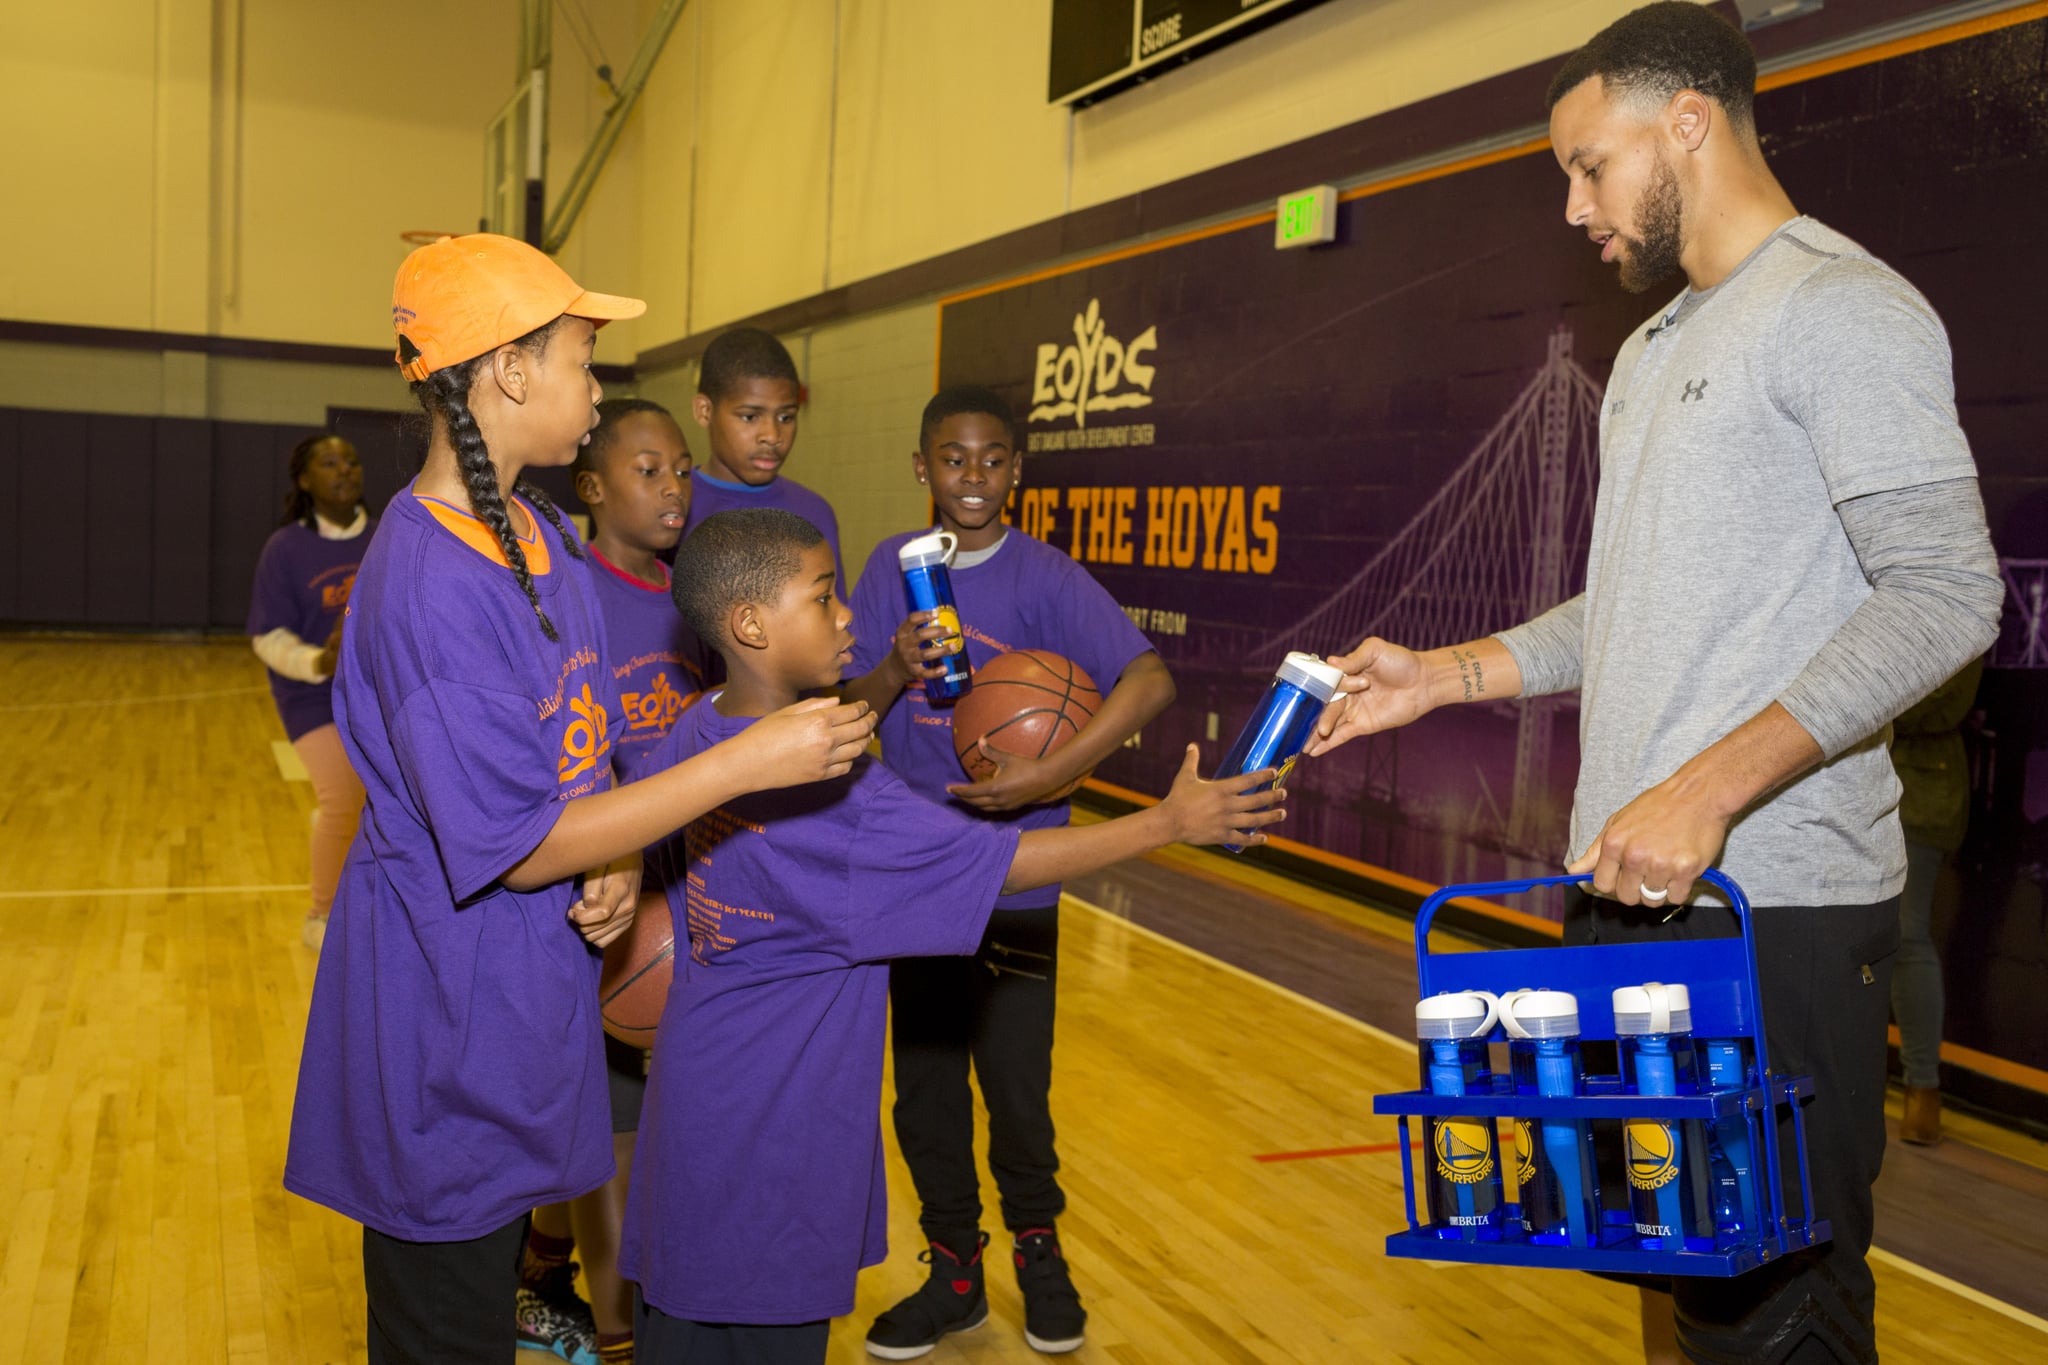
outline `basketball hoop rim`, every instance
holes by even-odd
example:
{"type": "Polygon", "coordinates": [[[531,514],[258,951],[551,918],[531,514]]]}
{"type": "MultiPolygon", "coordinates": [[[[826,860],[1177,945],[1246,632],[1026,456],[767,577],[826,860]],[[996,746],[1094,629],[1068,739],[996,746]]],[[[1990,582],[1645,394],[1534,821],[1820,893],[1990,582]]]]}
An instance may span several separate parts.
{"type": "Polygon", "coordinates": [[[429,245],[445,237],[456,236],[462,234],[438,230],[401,230],[398,235],[402,241],[413,247],[429,245]]]}

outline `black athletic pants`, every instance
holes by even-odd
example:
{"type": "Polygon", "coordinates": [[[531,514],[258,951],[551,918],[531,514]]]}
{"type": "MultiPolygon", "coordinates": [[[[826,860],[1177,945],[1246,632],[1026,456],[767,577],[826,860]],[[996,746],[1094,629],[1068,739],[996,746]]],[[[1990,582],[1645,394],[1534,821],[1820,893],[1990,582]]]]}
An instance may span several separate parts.
{"type": "Polygon", "coordinates": [[[896,1135],[922,1204],[921,1225],[927,1238],[959,1248],[973,1245],[982,1211],[973,1143],[974,1100],[969,1081],[970,1064],[989,1114],[989,1166],[1000,1192],[1003,1222],[1013,1232],[1052,1225],[1064,1208],[1049,1103],[1055,1004],[1058,909],[1057,904],[1039,908],[995,911],[981,945],[973,957],[899,959],[890,968],[896,1135]]]}
{"type": "MultiPolygon", "coordinates": [[[[1870,906],[1764,907],[1754,910],[1761,998],[1772,1066],[1781,1075],[1811,1075],[1816,1094],[1803,1104],[1811,1186],[1818,1215],[1832,1223],[1832,1241],[1731,1279],[1679,1277],[1672,1279],[1679,1345],[1689,1359],[1708,1365],[1809,1365],[1877,1361],[1874,1328],[1875,1286],[1866,1258],[1873,1226],[1872,1188],[1880,1170],[1886,1139],[1883,1108],[1892,962],[1899,940],[1899,901],[1895,898],[1870,906]]],[[[1729,937],[1738,932],[1732,910],[1692,906],[1662,925],[1664,912],[1580,896],[1568,905],[1563,939],[1567,944],[1729,937]]],[[[1779,1143],[1786,1173],[1788,1214],[1798,1213],[1796,1153],[1789,1111],[1780,1111],[1779,1143]]]]}
{"type": "Polygon", "coordinates": [[[706,1323],[667,1316],[635,1293],[634,1354],[637,1365],[824,1365],[829,1343],[830,1320],[793,1325],[755,1325],[706,1323]]]}
{"type": "Polygon", "coordinates": [[[363,1257],[368,1314],[367,1346],[370,1365],[507,1365],[518,1350],[513,1305],[519,1282],[519,1261],[530,1218],[525,1214],[502,1228],[475,1239],[453,1242],[409,1242],[364,1227],[363,1257]]]}

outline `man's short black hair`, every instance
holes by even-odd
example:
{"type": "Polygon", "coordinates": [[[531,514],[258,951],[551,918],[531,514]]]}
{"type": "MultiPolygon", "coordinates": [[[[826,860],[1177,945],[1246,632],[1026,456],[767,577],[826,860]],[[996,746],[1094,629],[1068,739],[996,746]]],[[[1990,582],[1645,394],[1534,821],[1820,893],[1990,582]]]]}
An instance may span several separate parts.
{"type": "Polygon", "coordinates": [[[742,327],[723,332],[706,347],[700,366],[698,389],[715,404],[730,396],[742,382],[752,379],[781,379],[800,386],[798,373],[790,353],[772,334],[756,328],[742,327]]]}
{"type": "Polygon", "coordinates": [[[920,448],[927,448],[941,423],[950,417],[960,415],[985,415],[993,417],[1003,425],[1010,445],[1015,450],[1017,434],[1013,413],[1008,403],[992,389],[979,386],[956,386],[941,391],[928,402],[922,414],[919,439],[920,448]]]}
{"type": "Polygon", "coordinates": [[[672,573],[671,594],[676,607],[698,638],[723,652],[732,644],[726,632],[732,609],[745,602],[767,603],[779,600],[790,578],[800,571],[803,552],[824,542],[824,536],[809,520],[779,508],[746,508],[715,513],[689,532],[678,547],[672,573]]]}
{"type": "Polygon", "coordinates": [[[642,413],[654,413],[673,421],[673,416],[666,407],[650,400],[635,398],[605,399],[596,406],[600,421],[590,433],[588,442],[580,447],[572,464],[572,473],[597,472],[601,458],[615,441],[619,423],[629,416],[642,413]]]}
{"type": "Polygon", "coordinates": [[[1549,85],[1546,108],[1553,109],[1570,92],[1589,79],[1600,77],[1609,94],[1645,96],[1664,103],[1681,90],[1693,89],[1721,106],[1737,130],[1754,129],[1755,54],[1746,36],[1705,6],[1688,0],[1665,0],[1639,8],[1610,24],[1566,60],[1549,85]]]}

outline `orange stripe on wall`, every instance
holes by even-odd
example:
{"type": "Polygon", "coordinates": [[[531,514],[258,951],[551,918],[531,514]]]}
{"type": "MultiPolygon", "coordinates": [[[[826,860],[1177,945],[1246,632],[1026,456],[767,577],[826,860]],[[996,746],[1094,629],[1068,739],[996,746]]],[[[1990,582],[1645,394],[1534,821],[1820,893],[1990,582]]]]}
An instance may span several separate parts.
{"type": "MultiPolygon", "coordinates": [[[[2048,1072],[1944,1040],[1939,1051],[1942,1060],[1954,1066],[2038,1093],[2048,1094],[2048,1072]]],[[[1895,1048],[1901,1041],[1896,1024],[1888,1027],[1888,1040],[1895,1048]]]]}

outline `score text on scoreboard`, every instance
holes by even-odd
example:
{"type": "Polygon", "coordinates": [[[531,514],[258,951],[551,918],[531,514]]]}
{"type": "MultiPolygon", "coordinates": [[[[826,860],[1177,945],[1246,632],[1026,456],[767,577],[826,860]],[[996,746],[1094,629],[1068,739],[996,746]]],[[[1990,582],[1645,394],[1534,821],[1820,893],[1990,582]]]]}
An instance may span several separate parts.
{"type": "Polygon", "coordinates": [[[1337,191],[1333,186],[1320,185],[1281,196],[1276,204],[1275,247],[1282,250],[1330,243],[1336,239],[1337,191]]]}

